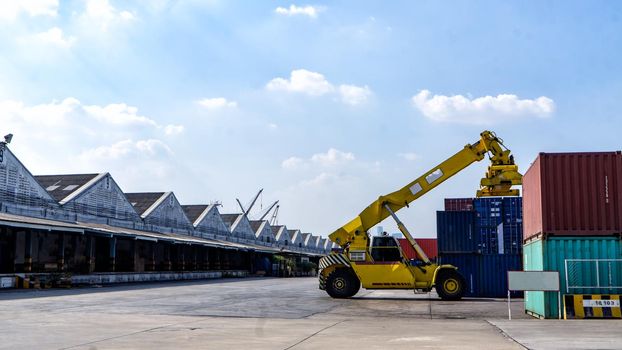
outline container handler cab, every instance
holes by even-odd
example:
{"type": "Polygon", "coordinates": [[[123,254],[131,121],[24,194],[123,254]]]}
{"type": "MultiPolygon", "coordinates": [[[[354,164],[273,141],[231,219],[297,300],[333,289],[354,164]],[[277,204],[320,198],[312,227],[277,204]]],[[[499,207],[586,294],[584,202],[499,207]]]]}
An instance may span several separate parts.
{"type": "Polygon", "coordinates": [[[480,134],[480,140],[473,144],[468,144],[460,151],[397,191],[381,196],[367,207],[355,218],[329,235],[330,240],[336,243],[343,249],[343,253],[332,253],[319,261],[319,287],[334,298],[347,298],[356,294],[361,287],[368,289],[407,289],[416,292],[429,292],[434,287],[443,300],[458,300],[462,298],[466,287],[466,282],[455,266],[432,263],[395,213],[473,163],[483,160],[487,155],[491,162],[485,175],[480,182],[480,189],[476,192],[477,197],[492,196],[518,196],[520,191],[511,187],[522,183],[522,177],[510,151],[503,145],[503,141],[490,131],[485,131],[480,134]],[[416,252],[418,259],[407,260],[395,238],[387,235],[372,237],[368,234],[368,230],[391,215],[398,227],[416,252]]]}

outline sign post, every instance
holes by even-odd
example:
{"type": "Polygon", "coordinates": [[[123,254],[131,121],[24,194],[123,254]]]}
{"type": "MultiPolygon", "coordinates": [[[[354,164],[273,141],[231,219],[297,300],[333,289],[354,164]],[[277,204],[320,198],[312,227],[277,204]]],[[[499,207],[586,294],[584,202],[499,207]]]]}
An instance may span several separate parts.
{"type": "Polygon", "coordinates": [[[558,318],[561,319],[561,298],[559,276],[559,271],[508,271],[508,316],[511,321],[511,291],[556,291],[558,294],[558,318]]]}

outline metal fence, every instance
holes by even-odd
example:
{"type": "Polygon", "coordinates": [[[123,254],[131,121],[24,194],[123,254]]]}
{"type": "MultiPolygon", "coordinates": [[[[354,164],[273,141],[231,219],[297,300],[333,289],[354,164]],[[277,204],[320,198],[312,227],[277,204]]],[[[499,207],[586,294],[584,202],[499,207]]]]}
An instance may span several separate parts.
{"type": "Polygon", "coordinates": [[[618,290],[622,290],[622,259],[565,259],[565,275],[566,289],[569,293],[572,292],[580,293],[584,292],[588,289],[598,289],[602,290],[607,289],[618,290]]]}

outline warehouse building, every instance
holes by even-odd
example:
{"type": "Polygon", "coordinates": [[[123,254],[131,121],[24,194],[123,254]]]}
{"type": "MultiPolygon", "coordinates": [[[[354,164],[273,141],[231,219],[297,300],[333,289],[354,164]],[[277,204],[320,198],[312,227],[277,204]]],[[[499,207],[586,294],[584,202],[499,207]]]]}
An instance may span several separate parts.
{"type": "Polygon", "coordinates": [[[218,208],[218,204],[212,204],[208,205],[181,205],[188,219],[192,222],[194,229],[195,236],[205,238],[210,238],[225,237],[229,235],[229,231],[220,214],[218,208]]]}
{"type": "Polygon", "coordinates": [[[288,230],[288,234],[291,240],[291,245],[294,247],[301,248],[303,247],[303,243],[301,231],[298,229],[294,229],[292,230],[288,230]]]}
{"type": "Polygon", "coordinates": [[[279,225],[277,226],[272,226],[271,228],[275,235],[275,237],[278,243],[285,246],[290,246],[291,239],[289,236],[288,230],[286,226],[284,225],[279,225]]]}
{"type": "Polygon", "coordinates": [[[168,231],[186,235],[191,235],[193,227],[191,223],[173,192],[146,192],[142,193],[126,193],[127,198],[140,216],[148,230],[162,232],[168,231]]]}
{"type": "Polygon", "coordinates": [[[263,242],[269,244],[276,244],[276,239],[272,231],[270,224],[267,220],[254,220],[250,222],[252,228],[255,232],[255,236],[258,241],[263,242]]]}
{"type": "Polygon", "coordinates": [[[77,221],[96,222],[119,226],[134,227],[134,223],[140,222],[140,217],[120,188],[109,173],[99,174],[46,175],[35,176],[35,178],[64,210],[77,214],[77,221]]]}
{"type": "Polygon", "coordinates": [[[229,229],[232,236],[246,241],[255,241],[255,231],[253,230],[247,217],[245,214],[239,213],[241,214],[220,214],[225,224],[229,229]]]}
{"type": "Polygon", "coordinates": [[[125,193],[109,173],[66,174],[34,176],[6,146],[6,142],[0,142],[0,273],[27,276],[56,276],[60,274],[76,277],[133,274],[131,278],[119,277],[117,281],[153,280],[166,275],[168,279],[177,279],[182,271],[240,271],[252,274],[255,270],[254,261],[260,259],[263,265],[275,254],[286,254],[290,256],[303,256],[318,260],[321,254],[308,252],[289,244],[290,240],[285,227],[281,227],[282,241],[280,246],[269,224],[264,220],[255,228],[244,214],[219,214],[218,204],[182,206],[173,192],[125,193]]]}

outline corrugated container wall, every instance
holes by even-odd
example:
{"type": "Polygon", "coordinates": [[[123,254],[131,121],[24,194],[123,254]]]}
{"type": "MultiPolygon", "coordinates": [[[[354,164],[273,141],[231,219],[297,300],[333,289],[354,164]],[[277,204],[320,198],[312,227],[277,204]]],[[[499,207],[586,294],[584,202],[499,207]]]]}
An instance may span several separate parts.
{"type": "Polygon", "coordinates": [[[475,231],[478,237],[479,243],[479,251],[486,254],[522,254],[522,240],[523,236],[522,229],[522,197],[488,197],[486,198],[477,198],[473,200],[474,210],[477,214],[475,225],[475,231]]]}
{"type": "MultiPolygon", "coordinates": [[[[555,236],[544,240],[540,239],[533,240],[525,244],[523,248],[523,263],[525,271],[558,271],[560,278],[560,290],[562,295],[567,294],[619,294],[620,288],[606,288],[612,286],[622,287],[622,262],[602,261],[597,273],[595,261],[585,261],[569,262],[568,273],[569,282],[567,287],[565,261],[567,259],[622,259],[622,249],[620,239],[616,237],[567,237],[555,236]],[[604,288],[572,288],[577,287],[594,286],[598,283],[604,288]]],[[[527,313],[540,318],[558,318],[558,300],[556,292],[539,292],[533,291],[525,293],[525,309],[527,313]]]]}
{"type": "Polygon", "coordinates": [[[473,211],[473,198],[446,198],[444,201],[444,211],[473,211]]]}
{"type": "Polygon", "coordinates": [[[438,250],[439,254],[444,253],[454,253],[475,252],[478,247],[478,240],[475,234],[474,225],[475,213],[467,211],[437,211],[437,230],[438,250]]]}
{"type": "MultiPolygon", "coordinates": [[[[512,271],[521,270],[522,266],[521,255],[515,254],[484,254],[462,253],[460,254],[440,254],[439,259],[440,263],[453,265],[457,267],[460,274],[465,278],[467,286],[464,296],[471,297],[478,297],[501,298],[507,296],[507,272],[512,271]]],[[[511,297],[520,297],[523,293],[514,292],[511,297]]]]}
{"type": "Polygon", "coordinates": [[[459,272],[465,279],[467,287],[464,296],[469,297],[475,297],[479,296],[480,292],[478,288],[479,285],[478,280],[480,275],[479,270],[478,254],[472,253],[466,253],[450,254],[440,253],[438,260],[440,264],[449,264],[457,267],[459,272]]]}
{"type": "Polygon", "coordinates": [[[610,235],[622,232],[622,153],[616,152],[566,153],[540,153],[523,178],[523,189],[524,235],[525,239],[541,234],[548,235],[610,235]]]}
{"type": "MultiPolygon", "coordinates": [[[[437,239],[433,238],[416,238],[417,242],[427,256],[430,260],[436,259],[438,254],[437,239]]],[[[404,254],[407,259],[417,259],[416,253],[408,241],[404,238],[397,239],[398,240],[404,254]]]]}

